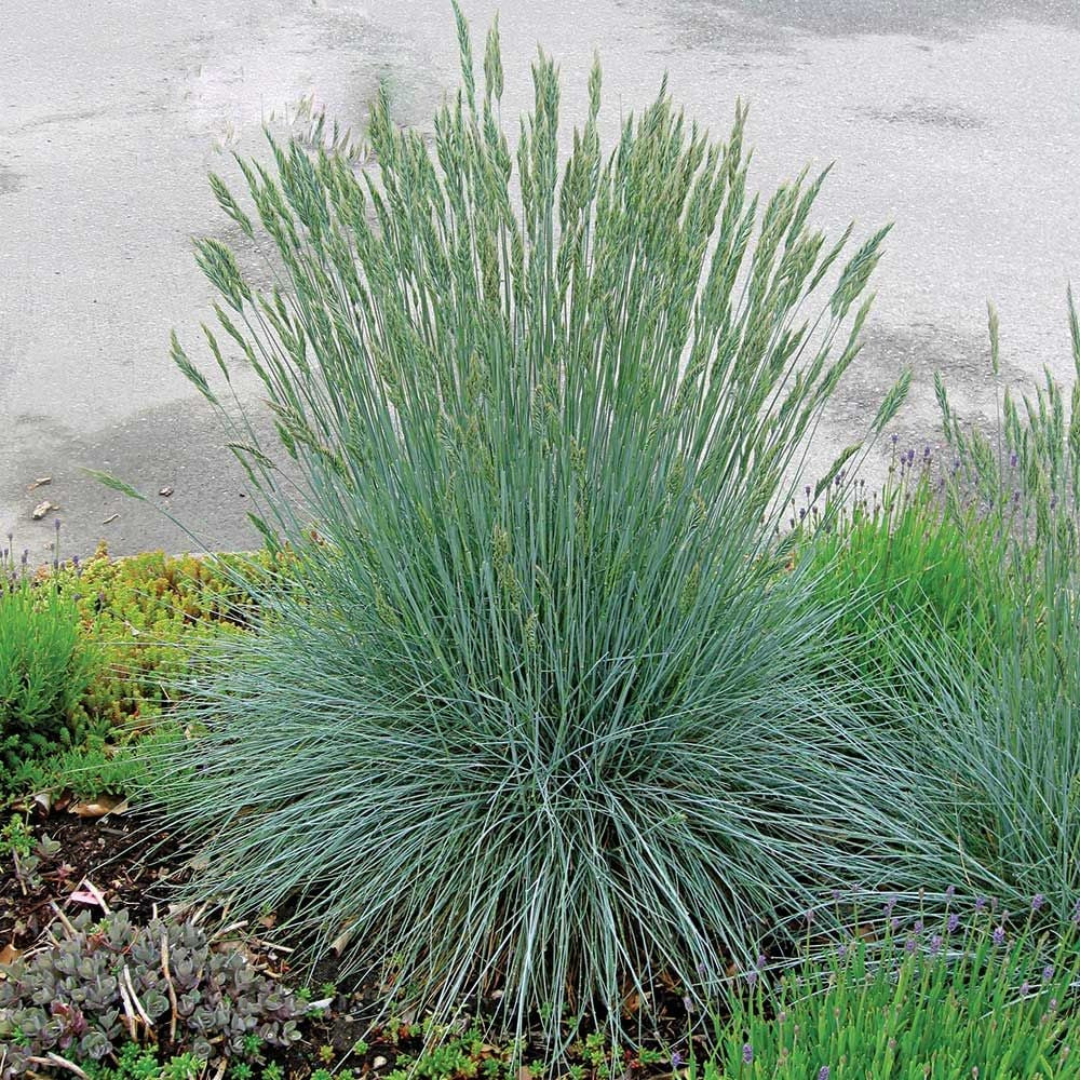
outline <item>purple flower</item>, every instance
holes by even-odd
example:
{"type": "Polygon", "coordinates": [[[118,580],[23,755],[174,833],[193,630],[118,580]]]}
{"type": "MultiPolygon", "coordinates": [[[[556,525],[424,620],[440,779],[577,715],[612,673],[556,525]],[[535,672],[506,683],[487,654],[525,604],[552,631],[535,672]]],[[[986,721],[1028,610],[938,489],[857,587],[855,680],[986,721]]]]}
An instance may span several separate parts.
{"type": "Polygon", "coordinates": [[[1048,965],[1043,969],[1042,976],[1042,982],[1049,982],[1054,978],[1055,970],[1054,965],[1048,965]]]}
{"type": "Polygon", "coordinates": [[[893,895],[889,897],[884,906],[884,910],[887,915],[891,915],[894,908],[898,900],[897,896],[893,895]]]}
{"type": "Polygon", "coordinates": [[[679,1069],[684,1063],[684,1059],[680,1052],[676,1050],[672,1053],[671,1062],[671,1067],[673,1071],[679,1069]]]}
{"type": "Polygon", "coordinates": [[[811,925],[814,921],[815,915],[814,909],[808,909],[805,913],[805,919],[807,926],[811,925]]]}
{"type": "Polygon", "coordinates": [[[1072,920],[1073,924],[1080,927],[1080,900],[1078,900],[1075,905],[1072,920]]]}
{"type": "Polygon", "coordinates": [[[742,1059],[744,1064],[751,1064],[753,1061],[754,1054],[752,1045],[748,1042],[744,1044],[742,1052],[742,1059]]]}
{"type": "Polygon", "coordinates": [[[915,933],[922,933],[924,928],[924,924],[922,919],[917,919],[913,925],[913,929],[915,933]]]}
{"type": "Polygon", "coordinates": [[[848,949],[846,945],[841,944],[836,951],[836,955],[839,960],[844,960],[847,955],[848,949]]]}
{"type": "Polygon", "coordinates": [[[28,563],[29,553],[28,549],[24,549],[22,553],[21,560],[21,564],[24,568],[28,563]]]}
{"type": "Polygon", "coordinates": [[[946,888],[945,893],[945,897],[950,900],[955,896],[956,890],[955,885],[951,885],[946,888]]]}
{"type": "Polygon", "coordinates": [[[1031,911],[1036,912],[1045,904],[1045,897],[1041,894],[1035,894],[1031,901],[1031,911]]]}
{"type": "Polygon", "coordinates": [[[948,932],[955,933],[960,927],[961,923],[959,915],[955,913],[952,913],[948,916],[947,925],[948,932]]]}
{"type": "Polygon", "coordinates": [[[894,433],[891,437],[891,440],[894,446],[898,441],[898,434],[894,433]]]}
{"type": "Polygon", "coordinates": [[[759,954],[756,960],[756,967],[759,972],[763,970],[766,965],[767,961],[765,954],[759,954]]]}
{"type": "Polygon", "coordinates": [[[823,1065],[819,1071],[818,1076],[818,1080],[829,1080],[830,1076],[830,1067],[827,1065],[823,1065]]]}
{"type": "Polygon", "coordinates": [[[1000,946],[1004,944],[1006,937],[1006,932],[1003,926],[1000,925],[995,927],[992,933],[992,938],[995,945],[1000,946]]]}
{"type": "Polygon", "coordinates": [[[54,527],[57,534],[61,528],[61,522],[59,518],[55,518],[54,521],[54,527]]]}
{"type": "Polygon", "coordinates": [[[909,954],[914,954],[916,947],[916,942],[914,938],[909,937],[905,943],[905,952],[909,954]]]}
{"type": "Polygon", "coordinates": [[[808,483],[804,489],[806,497],[809,498],[811,495],[812,488],[808,483]]]}
{"type": "Polygon", "coordinates": [[[1031,988],[1029,983],[1025,980],[1021,985],[1019,991],[1021,997],[1027,997],[1030,992],[1031,988]]]}
{"type": "Polygon", "coordinates": [[[893,933],[899,931],[901,925],[901,921],[899,917],[895,916],[891,920],[891,929],[893,933]]]}
{"type": "Polygon", "coordinates": [[[975,910],[977,913],[981,913],[987,905],[987,898],[980,896],[975,900],[975,910]]]}
{"type": "Polygon", "coordinates": [[[757,971],[753,970],[745,973],[744,977],[747,984],[752,988],[756,985],[759,976],[757,971]]]}
{"type": "Polygon", "coordinates": [[[937,955],[941,948],[943,941],[943,936],[939,934],[933,936],[930,943],[929,951],[931,956],[937,955]]]}

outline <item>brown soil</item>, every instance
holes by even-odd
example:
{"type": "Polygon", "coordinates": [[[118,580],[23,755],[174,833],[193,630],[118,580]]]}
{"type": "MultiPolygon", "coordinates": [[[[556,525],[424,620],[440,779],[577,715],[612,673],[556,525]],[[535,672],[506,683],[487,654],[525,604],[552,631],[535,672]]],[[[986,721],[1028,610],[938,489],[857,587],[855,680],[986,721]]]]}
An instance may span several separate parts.
{"type": "Polygon", "coordinates": [[[155,830],[135,816],[80,817],[66,812],[55,812],[29,822],[36,843],[46,837],[60,844],[54,855],[36,852],[37,866],[30,866],[16,854],[6,849],[0,855],[0,955],[7,945],[22,952],[32,947],[61,911],[67,917],[89,907],[100,911],[101,905],[88,902],[96,890],[109,909],[124,908],[136,922],[152,919],[156,906],[165,904],[165,879],[180,881],[187,872],[176,860],[177,845],[167,833],[155,830]]]}

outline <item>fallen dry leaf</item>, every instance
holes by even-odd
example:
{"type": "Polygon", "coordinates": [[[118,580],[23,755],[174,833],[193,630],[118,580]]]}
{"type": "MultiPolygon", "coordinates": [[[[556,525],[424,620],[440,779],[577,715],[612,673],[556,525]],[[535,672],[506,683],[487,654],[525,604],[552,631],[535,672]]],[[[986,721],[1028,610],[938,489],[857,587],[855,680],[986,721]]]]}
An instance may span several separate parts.
{"type": "Polygon", "coordinates": [[[27,486],[27,491],[32,491],[39,487],[49,485],[52,481],[52,476],[46,476],[34,480],[31,484],[27,486]]]}
{"type": "Polygon", "coordinates": [[[119,815],[124,813],[130,808],[125,798],[103,795],[92,801],[74,804],[68,808],[68,812],[81,818],[99,818],[111,814],[119,815]]]}
{"type": "Polygon", "coordinates": [[[22,955],[22,950],[16,949],[13,944],[9,943],[0,949],[0,966],[10,965],[22,955]]]}
{"type": "Polygon", "coordinates": [[[36,506],[32,512],[32,520],[41,520],[52,511],[58,511],[61,507],[47,500],[36,506]]]}

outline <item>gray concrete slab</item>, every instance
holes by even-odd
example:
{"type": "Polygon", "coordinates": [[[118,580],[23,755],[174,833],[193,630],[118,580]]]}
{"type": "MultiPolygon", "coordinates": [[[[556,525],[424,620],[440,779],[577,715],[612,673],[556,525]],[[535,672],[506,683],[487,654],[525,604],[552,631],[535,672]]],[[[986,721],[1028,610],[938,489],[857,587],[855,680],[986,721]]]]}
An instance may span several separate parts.
{"type": "MultiPolygon", "coordinates": [[[[3,0],[0,16],[0,528],[40,559],[51,558],[52,518],[31,522],[31,509],[46,497],[60,506],[63,554],[88,553],[102,536],[116,553],[198,547],[151,507],[130,502],[83,477],[80,466],[110,470],[152,494],[171,486],[172,497],[158,499],[215,548],[251,544],[243,482],[209,413],[168,361],[168,334],[174,326],[195,356],[212,297],[191,256],[192,235],[229,236],[204,180],[210,168],[235,176],[227,150],[263,154],[259,127],[274,114],[278,130],[300,130],[296,104],[308,94],[346,125],[360,126],[379,80],[388,81],[400,122],[425,126],[445,89],[455,83],[457,58],[449,5],[441,0],[400,0],[384,4],[339,0],[189,0],[180,6],[140,0],[60,0],[46,9],[30,0],[3,0]],[[52,484],[29,492],[28,485],[46,475],[52,484]]],[[[464,5],[479,37],[499,6],[508,83],[503,117],[514,118],[529,101],[528,66],[539,41],[562,62],[566,122],[581,120],[592,50],[603,56],[607,130],[654,95],[663,73],[690,115],[723,136],[737,95],[750,102],[755,185],[768,189],[809,162],[837,164],[818,206],[817,221],[838,231],[853,217],[867,230],[891,219],[896,225],[876,281],[879,296],[858,370],[846,383],[822,433],[822,456],[846,437],[903,365],[915,366],[916,386],[898,426],[905,441],[932,439],[936,431],[931,372],[942,367],[962,407],[986,414],[994,405],[986,375],[985,301],[992,296],[1000,310],[1005,371],[1018,380],[1037,376],[1044,363],[1063,379],[1071,376],[1065,319],[1065,283],[1080,274],[1080,5],[1073,0],[528,0],[475,0],[464,5]]]]}

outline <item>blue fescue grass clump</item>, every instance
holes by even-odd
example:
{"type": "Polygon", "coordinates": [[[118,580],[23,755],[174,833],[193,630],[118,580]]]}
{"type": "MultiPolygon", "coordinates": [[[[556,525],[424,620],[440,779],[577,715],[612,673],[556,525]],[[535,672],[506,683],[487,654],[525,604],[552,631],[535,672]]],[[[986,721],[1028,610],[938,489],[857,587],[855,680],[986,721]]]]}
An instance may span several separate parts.
{"type": "MultiPolygon", "coordinates": [[[[241,160],[259,226],[219,179],[216,198],[247,237],[272,240],[283,283],[266,296],[251,290],[226,246],[201,240],[198,260],[222,297],[208,342],[224,378],[232,378],[217,334],[238,345],[262,382],[289,459],[284,473],[174,341],[175,361],[227,421],[262,508],[257,522],[272,546],[287,542],[298,558],[291,588],[259,593],[263,632],[223,643],[226,660],[179,708],[194,737],[167,754],[158,777],[161,808],[205,850],[197,889],[230,898],[232,912],[286,911],[317,954],[343,949],[346,971],[373,977],[444,1020],[468,994],[500,991],[498,1018],[521,1031],[533,1011],[552,1038],[587,1012],[618,1028],[626,995],[646,1001],[661,970],[701,1004],[718,989],[730,959],[754,957],[761,935],[815,905],[825,887],[939,889],[959,870],[925,777],[827,681],[830,609],[818,603],[807,572],[782,572],[790,551],[776,538],[792,475],[829,397],[856,354],[884,229],[840,262],[850,230],[833,246],[807,222],[823,178],[783,185],[760,214],[747,192],[742,109],[725,144],[688,125],[663,91],[604,158],[599,143],[600,67],[590,75],[588,120],[559,168],[557,68],[543,55],[534,66],[535,110],[523,120],[515,162],[497,118],[503,80],[496,30],[489,35],[478,89],[468,33],[459,17],[464,87],[436,116],[433,152],[418,133],[396,130],[385,97],[375,106],[370,135],[377,173],[356,175],[346,157],[271,144],[277,172],[241,160]],[[812,320],[799,320],[830,271],[835,283],[812,320]]],[[[868,427],[876,435],[904,398],[902,380],[868,427]]],[[[841,454],[827,482],[860,450],[841,454]]]]}

